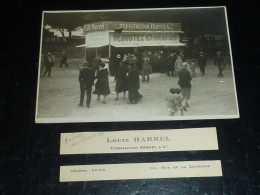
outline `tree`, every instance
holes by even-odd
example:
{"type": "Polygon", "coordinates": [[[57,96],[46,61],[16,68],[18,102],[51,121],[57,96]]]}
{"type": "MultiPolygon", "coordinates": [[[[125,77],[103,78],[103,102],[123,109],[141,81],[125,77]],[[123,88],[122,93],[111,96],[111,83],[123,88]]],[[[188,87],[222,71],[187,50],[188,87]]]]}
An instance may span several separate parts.
{"type": "Polygon", "coordinates": [[[86,20],[82,17],[82,13],[71,13],[67,12],[69,13],[45,13],[44,16],[44,25],[50,25],[51,27],[51,28],[59,30],[63,37],[65,37],[65,31],[67,30],[69,33],[69,40],[71,39],[72,35],[72,31],[74,31],[78,28],[82,27],[85,23],[86,25],[86,20]]]}

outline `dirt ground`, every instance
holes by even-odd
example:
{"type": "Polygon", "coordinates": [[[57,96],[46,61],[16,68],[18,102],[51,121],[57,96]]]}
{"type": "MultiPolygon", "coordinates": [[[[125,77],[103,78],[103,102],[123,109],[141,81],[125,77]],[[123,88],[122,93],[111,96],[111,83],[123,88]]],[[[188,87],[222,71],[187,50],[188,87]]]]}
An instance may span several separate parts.
{"type": "Polygon", "coordinates": [[[192,83],[191,98],[189,102],[190,106],[186,112],[184,112],[185,117],[180,117],[180,112],[173,116],[169,116],[166,107],[166,97],[170,87],[178,87],[178,77],[168,77],[164,74],[156,73],[151,74],[150,82],[141,82],[141,87],[139,91],[144,97],[138,104],[127,104],[127,98],[123,100],[121,93],[118,101],[113,100],[116,98],[114,77],[109,77],[110,94],[107,98],[107,104],[96,101],[96,95],[92,95],[91,107],[86,109],[85,102],[83,107],[78,107],[80,92],[78,78],[79,70],[82,66],[84,59],[73,59],[68,60],[69,68],[64,67],[60,68],[58,63],[53,67],[51,77],[40,77],[38,101],[38,109],[37,118],[52,118],[54,122],[57,119],[65,118],[63,121],[71,121],[75,122],[86,121],[92,121],[149,120],[163,120],[207,118],[222,118],[224,114],[228,119],[228,115],[238,115],[236,101],[232,70],[230,65],[226,67],[223,73],[225,77],[221,78],[217,78],[218,68],[213,64],[213,60],[208,60],[208,64],[206,67],[206,74],[203,78],[199,74],[199,68],[196,67],[197,77],[193,77],[192,83]]]}

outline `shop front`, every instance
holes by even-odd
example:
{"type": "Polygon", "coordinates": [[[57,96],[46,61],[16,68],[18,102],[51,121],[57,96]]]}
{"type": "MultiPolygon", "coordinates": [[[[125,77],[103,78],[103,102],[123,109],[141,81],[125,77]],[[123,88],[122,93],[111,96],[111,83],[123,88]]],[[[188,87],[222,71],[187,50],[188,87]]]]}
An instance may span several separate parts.
{"type": "Polygon", "coordinates": [[[107,57],[109,58],[120,50],[121,51],[123,50],[128,52],[132,52],[137,49],[145,49],[150,48],[151,50],[156,49],[168,47],[178,47],[186,45],[180,42],[180,33],[184,33],[181,30],[181,23],[143,23],[131,22],[109,21],[105,21],[88,24],[83,26],[85,38],[85,44],[76,47],[86,47],[86,58],[92,58],[87,56],[94,56],[98,54],[96,53],[101,53],[103,57],[107,57]]]}

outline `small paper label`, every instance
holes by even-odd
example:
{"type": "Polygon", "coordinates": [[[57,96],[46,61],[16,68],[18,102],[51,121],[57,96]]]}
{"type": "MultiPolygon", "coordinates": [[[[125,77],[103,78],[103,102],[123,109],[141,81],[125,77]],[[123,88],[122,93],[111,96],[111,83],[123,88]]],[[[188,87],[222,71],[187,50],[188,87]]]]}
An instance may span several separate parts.
{"type": "Polygon", "coordinates": [[[216,128],[212,127],[210,128],[179,129],[173,130],[174,129],[166,130],[135,130],[131,131],[95,132],[66,133],[61,133],[60,153],[61,155],[70,154],[87,154],[110,153],[129,153],[152,152],[179,151],[211,150],[218,150],[218,146],[216,128]]]}
{"type": "Polygon", "coordinates": [[[222,176],[221,160],[214,160],[210,161],[190,161],[170,162],[148,163],[117,164],[86,165],[68,166],[60,166],[60,182],[90,181],[109,180],[118,180],[141,179],[171,178],[194,177],[217,177],[222,176]]]}

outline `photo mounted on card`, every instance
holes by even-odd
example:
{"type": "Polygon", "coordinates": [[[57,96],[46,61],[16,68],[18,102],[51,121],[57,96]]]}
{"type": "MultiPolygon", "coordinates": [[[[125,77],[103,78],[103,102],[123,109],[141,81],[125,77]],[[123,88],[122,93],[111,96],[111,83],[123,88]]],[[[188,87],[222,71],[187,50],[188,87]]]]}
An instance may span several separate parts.
{"type": "Polygon", "coordinates": [[[171,120],[210,119],[239,118],[238,106],[230,41],[226,7],[214,7],[147,9],[68,11],[44,11],[42,15],[42,27],[40,45],[37,97],[35,123],[84,122],[146,121],[171,120]]]}

